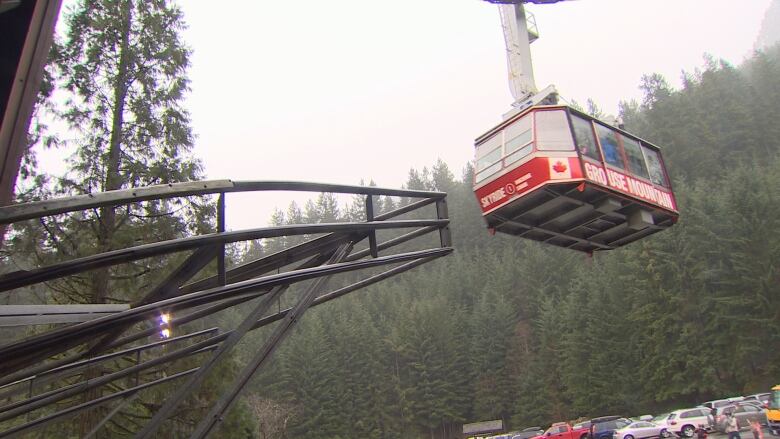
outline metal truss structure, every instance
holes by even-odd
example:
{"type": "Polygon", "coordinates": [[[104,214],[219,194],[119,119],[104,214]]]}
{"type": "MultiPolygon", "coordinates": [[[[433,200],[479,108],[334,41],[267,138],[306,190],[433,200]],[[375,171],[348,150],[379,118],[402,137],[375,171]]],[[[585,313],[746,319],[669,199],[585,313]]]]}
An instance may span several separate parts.
{"type": "MultiPolygon", "coordinates": [[[[16,222],[110,206],[123,206],[144,201],[209,195],[218,197],[217,232],[129,247],[0,276],[0,294],[105,267],[111,267],[162,255],[189,252],[183,263],[171,268],[164,281],[148,291],[142,299],[120,308],[97,308],[97,314],[87,315],[93,304],[80,305],[71,315],[80,323],[62,324],[0,347],[0,438],[21,435],[103,405],[103,418],[86,437],[92,437],[144,390],[176,379],[174,390],[134,434],[139,438],[154,438],[160,427],[252,330],[274,324],[242,370],[217,401],[211,401],[208,415],[201,420],[191,438],[205,438],[220,422],[233,401],[255,373],[260,370],[308,309],[411,269],[452,252],[445,193],[312,183],[214,180],[123,190],[0,207],[0,225],[10,225],[16,222]],[[225,198],[227,193],[279,190],[355,194],[365,197],[365,222],[289,225],[233,231],[225,231],[225,198]],[[302,243],[227,270],[224,246],[231,243],[277,237],[306,235],[302,243]],[[187,323],[204,319],[228,308],[248,311],[239,325],[231,329],[214,327],[186,333],[187,323]],[[374,215],[375,196],[401,197],[408,201],[394,211],[374,215]],[[178,330],[175,337],[160,339],[157,318],[163,310],[175,314],[169,324],[178,330]],[[120,358],[130,364],[93,377],[86,371],[120,358]],[[346,283],[330,290],[328,279],[345,272],[346,283]],[[296,290],[284,297],[292,307],[273,309],[286,292],[296,290]],[[215,275],[205,276],[201,271],[216,259],[215,275]],[[184,370],[176,365],[182,358],[199,366],[184,370]],[[437,243],[430,248],[408,250],[420,246],[421,241],[437,243]],[[377,234],[393,236],[379,243],[377,234]],[[432,233],[435,239],[417,239],[432,233]]],[[[26,315],[31,324],[62,322],[69,310],[60,305],[53,310],[30,310],[18,305],[11,311],[0,306],[0,315],[12,316],[16,325],[26,315]]]]}

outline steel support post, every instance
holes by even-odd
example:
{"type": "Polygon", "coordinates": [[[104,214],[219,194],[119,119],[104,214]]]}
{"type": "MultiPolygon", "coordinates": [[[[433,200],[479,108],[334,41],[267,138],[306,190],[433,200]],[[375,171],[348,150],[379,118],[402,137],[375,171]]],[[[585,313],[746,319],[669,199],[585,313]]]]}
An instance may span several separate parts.
{"type": "MultiPolygon", "coordinates": [[[[440,245],[443,247],[452,247],[451,231],[448,225],[444,227],[439,228],[440,240],[440,245]]],[[[448,219],[448,210],[447,203],[446,199],[441,199],[436,202],[437,219],[448,219]]]]}
{"type": "MultiPolygon", "coordinates": [[[[220,287],[227,284],[225,261],[225,244],[224,242],[219,245],[219,252],[217,262],[218,283],[220,287]]],[[[225,193],[223,192],[219,194],[217,210],[217,232],[221,233],[225,232],[225,193]]]]}
{"type": "MultiPolygon", "coordinates": [[[[366,195],[366,221],[370,222],[374,221],[374,211],[373,196],[369,194],[370,195],[366,195]]],[[[369,241],[369,245],[370,253],[373,258],[378,258],[377,242],[376,231],[371,231],[368,235],[369,241]]]]}
{"type": "MultiPolygon", "coordinates": [[[[225,413],[238,395],[255,373],[272,354],[277,347],[296,325],[326,284],[330,277],[319,277],[305,292],[292,310],[285,317],[283,321],[279,324],[261,349],[243,370],[232,386],[211,409],[206,417],[200,423],[190,438],[194,439],[206,437],[213,428],[222,420],[225,413]]],[[[341,246],[329,263],[334,263],[344,259],[352,249],[353,243],[341,246]]]]}

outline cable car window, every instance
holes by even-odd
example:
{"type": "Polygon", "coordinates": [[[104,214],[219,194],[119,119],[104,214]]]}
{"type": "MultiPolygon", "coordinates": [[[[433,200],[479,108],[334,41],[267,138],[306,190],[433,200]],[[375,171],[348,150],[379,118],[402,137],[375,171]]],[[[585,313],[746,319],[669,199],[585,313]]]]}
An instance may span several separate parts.
{"type": "Polygon", "coordinates": [[[569,151],[574,151],[574,145],[568,120],[565,112],[561,110],[553,111],[537,111],[534,113],[536,128],[536,144],[538,150],[569,151]]]}
{"type": "Polygon", "coordinates": [[[476,182],[478,183],[484,180],[488,177],[501,169],[501,162],[499,162],[482,171],[477,173],[475,177],[476,182]]]}
{"type": "Polygon", "coordinates": [[[582,155],[596,160],[600,160],[600,156],[593,131],[592,123],[589,121],[577,116],[572,115],[572,125],[574,129],[575,140],[578,149],[582,155]]]}
{"type": "Polygon", "coordinates": [[[518,161],[529,155],[533,150],[533,145],[530,143],[523,147],[519,150],[507,156],[504,160],[504,164],[505,166],[518,161]]]}
{"type": "Polygon", "coordinates": [[[509,155],[531,142],[532,138],[531,121],[531,115],[529,114],[513,123],[505,129],[504,134],[506,140],[505,143],[505,155],[509,155]]]}
{"type": "Polygon", "coordinates": [[[596,124],[596,129],[599,141],[607,164],[623,169],[626,169],[620,152],[616,133],[612,130],[600,124],[596,124]]]}
{"type": "Polygon", "coordinates": [[[665,175],[660,157],[658,152],[644,146],[641,147],[644,154],[648,168],[650,179],[653,183],[661,186],[668,187],[667,179],[665,175]]]}
{"type": "Polygon", "coordinates": [[[507,127],[504,134],[506,140],[504,150],[505,157],[504,162],[504,166],[516,162],[529,155],[533,151],[532,138],[531,114],[528,114],[507,127]]]}
{"type": "Polygon", "coordinates": [[[649,180],[649,175],[641,149],[639,142],[625,136],[621,136],[623,143],[623,147],[628,161],[629,171],[635,175],[649,180]]]}
{"type": "Polygon", "coordinates": [[[500,160],[502,155],[502,135],[499,133],[478,147],[477,148],[476,173],[475,178],[476,182],[480,182],[490,175],[501,169],[501,164],[500,160]]]}

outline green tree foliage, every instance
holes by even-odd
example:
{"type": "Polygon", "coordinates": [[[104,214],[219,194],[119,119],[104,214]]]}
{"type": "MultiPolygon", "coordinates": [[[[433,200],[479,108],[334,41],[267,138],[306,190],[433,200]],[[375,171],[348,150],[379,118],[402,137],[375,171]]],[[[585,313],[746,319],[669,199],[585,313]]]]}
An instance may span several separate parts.
{"type": "MultiPolygon", "coordinates": [[[[643,100],[621,104],[627,129],[662,146],[681,212],[680,222],[671,229],[612,252],[592,257],[507,236],[490,236],[485,229],[472,190],[473,167],[467,163],[458,181],[444,162],[409,173],[405,188],[447,192],[456,253],[308,312],[248,391],[256,423],[242,403],[227,418],[221,433],[225,438],[258,433],[294,438],[458,438],[462,423],[501,418],[512,429],[605,414],[633,415],[696,404],[711,398],[766,390],[780,375],[780,194],[780,129],[775,122],[780,114],[780,48],[756,55],[739,68],[708,57],[702,69],[684,75],[682,89],[676,90],[657,73],[642,78],[643,100]]],[[[196,178],[200,168],[188,154],[191,137],[177,96],[187,89],[180,70],[165,63],[178,59],[185,67],[187,51],[145,41],[164,30],[152,29],[145,35],[133,33],[178,18],[176,10],[155,2],[146,5],[120,2],[123,20],[107,23],[103,2],[84,3],[72,12],[73,32],[58,53],[60,78],[69,87],[73,108],[63,115],[81,134],[71,173],[56,185],[58,192],[71,193],[196,178]],[[143,56],[150,55],[148,69],[131,74],[143,56]],[[90,28],[100,24],[112,30],[109,38],[90,28]],[[93,74],[102,79],[85,85],[82,79],[93,74]],[[138,110],[144,98],[157,103],[138,110]],[[144,79],[147,71],[166,79],[144,79]],[[117,102],[125,102],[123,112],[115,112],[117,102]],[[165,61],[153,56],[167,52],[165,61]]],[[[196,205],[146,204],[126,210],[92,212],[31,225],[13,237],[15,250],[42,248],[30,260],[87,254],[144,239],[180,236],[210,224],[209,212],[196,205]]],[[[109,271],[56,286],[58,297],[74,300],[112,300],[98,294],[108,282],[121,297],[137,297],[158,275],[150,268],[170,265],[171,260],[158,260],[134,273],[109,271]],[[69,291],[87,291],[80,297],[67,295],[69,291]]],[[[335,195],[322,193],[301,208],[294,203],[273,215],[273,225],[365,220],[365,196],[357,196],[341,207],[335,195]]],[[[287,248],[311,237],[298,236],[250,243],[243,258],[248,260],[287,248]]],[[[234,374],[249,351],[223,365],[220,375],[205,384],[198,398],[211,399],[219,392],[222,377],[234,374]]],[[[147,418],[154,405],[133,405],[110,429],[118,436],[133,430],[133,417],[147,418]]],[[[196,402],[165,428],[172,435],[186,433],[202,411],[196,402]]],[[[385,213],[412,200],[374,197],[375,214],[385,213]]],[[[160,388],[146,398],[159,401],[170,388],[160,388]]],[[[589,112],[601,111],[589,100],[589,112]]]]}
{"type": "MultiPolygon", "coordinates": [[[[81,0],[73,3],[65,14],[66,33],[55,45],[47,70],[58,99],[49,101],[53,114],[71,130],[59,142],[71,153],[65,175],[48,177],[48,184],[21,195],[20,200],[52,195],[75,195],[202,179],[201,162],[192,155],[194,137],[190,125],[190,117],[183,104],[190,85],[187,76],[190,51],[180,36],[185,25],[180,8],[173,2],[162,0],[81,0]]],[[[116,207],[106,206],[84,212],[60,215],[21,225],[12,234],[13,239],[9,248],[13,258],[22,265],[42,265],[155,241],[161,241],[214,230],[214,203],[194,197],[192,199],[151,201],[116,207]]],[[[102,268],[48,283],[52,295],[45,300],[63,303],[136,303],[158,285],[188,255],[179,254],[153,258],[109,268],[102,268]]],[[[170,394],[171,384],[145,393],[104,428],[113,436],[131,435],[159,404],[170,394]]],[[[216,399],[224,383],[219,379],[206,385],[183,408],[163,430],[176,434],[187,435],[207,408],[199,401],[216,399]]],[[[240,403],[235,413],[224,425],[224,434],[231,438],[253,428],[240,403]]],[[[110,408],[87,411],[77,424],[69,426],[80,436],[86,435],[110,408]]],[[[149,379],[192,367],[197,363],[190,358],[164,371],[151,371],[145,378],[149,379]]],[[[85,370],[83,378],[88,379],[128,365],[122,364],[106,365],[85,370]]],[[[229,377],[237,370],[235,364],[220,371],[220,377],[229,377]]],[[[94,389],[84,395],[86,399],[98,398],[104,389],[94,389]]],[[[47,141],[42,133],[32,138],[47,141]]],[[[134,385],[127,381],[121,388],[134,385]]]]}
{"type": "MultiPolygon", "coordinates": [[[[253,392],[284,399],[285,391],[308,392],[287,402],[312,404],[337,420],[306,416],[293,417],[294,437],[456,438],[462,423],[501,418],[512,428],[607,414],[633,415],[692,405],[714,397],[762,391],[776,383],[780,361],[779,223],[780,147],[776,120],[780,114],[780,50],[758,53],[739,68],[708,57],[702,69],[685,75],[683,88],[675,91],[661,75],[647,75],[640,84],[645,96],[640,103],[622,103],[622,115],[628,129],[662,146],[681,210],[681,221],[669,230],[607,254],[587,256],[510,237],[487,234],[471,189],[473,167],[467,165],[458,181],[441,161],[430,168],[410,171],[405,188],[446,191],[456,252],[451,256],[310,312],[306,318],[325,322],[303,328],[280,351],[280,358],[297,351],[300,361],[283,365],[322,376],[253,392]],[[333,368],[314,367],[310,361],[332,362],[333,368]]],[[[339,219],[361,220],[362,198],[345,210],[329,208],[339,219]]],[[[595,103],[588,102],[591,111],[599,111],[595,103]]],[[[273,379],[275,368],[262,379],[273,379]]]]}

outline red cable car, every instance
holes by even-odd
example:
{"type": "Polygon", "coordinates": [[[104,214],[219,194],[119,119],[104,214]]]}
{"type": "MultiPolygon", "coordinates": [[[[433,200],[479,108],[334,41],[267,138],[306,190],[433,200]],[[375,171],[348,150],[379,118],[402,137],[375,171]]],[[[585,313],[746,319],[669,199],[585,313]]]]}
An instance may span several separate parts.
{"type": "Polygon", "coordinates": [[[614,249],[674,225],[679,215],[675,199],[659,148],[624,131],[567,106],[550,106],[534,106],[510,118],[476,139],[476,160],[474,190],[489,229],[567,248],[588,252],[614,249]]]}

